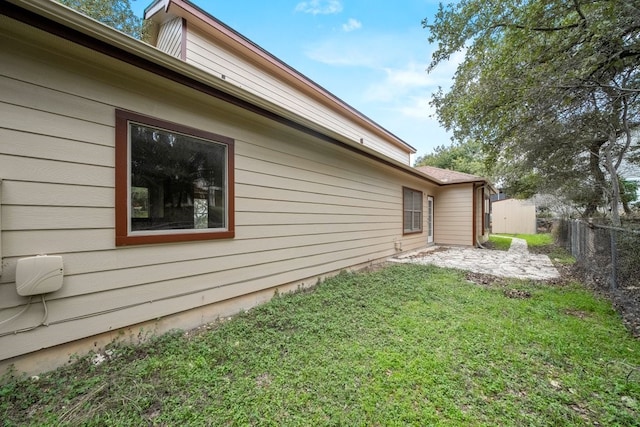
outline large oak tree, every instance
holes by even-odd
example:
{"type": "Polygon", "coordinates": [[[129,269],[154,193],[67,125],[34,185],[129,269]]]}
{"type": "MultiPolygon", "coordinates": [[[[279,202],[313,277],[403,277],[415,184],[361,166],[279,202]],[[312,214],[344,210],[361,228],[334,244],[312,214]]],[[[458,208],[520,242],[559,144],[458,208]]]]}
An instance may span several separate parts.
{"type": "MultiPolygon", "coordinates": [[[[465,52],[464,60],[458,67],[452,88],[448,92],[441,91],[434,96],[433,102],[441,123],[451,131],[458,142],[481,141],[485,152],[497,171],[501,173],[507,187],[518,187],[523,179],[535,186],[534,191],[550,190],[561,193],[583,207],[585,215],[592,215],[599,206],[617,206],[620,196],[617,173],[620,163],[639,147],[634,132],[640,125],[640,0],[463,0],[458,3],[440,7],[434,19],[422,21],[438,47],[433,55],[430,70],[457,52],[465,52]]],[[[617,209],[612,209],[612,218],[617,223],[617,209]]]]}
{"type": "Polygon", "coordinates": [[[59,2],[101,22],[125,33],[130,35],[135,38],[140,39],[144,38],[146,29],[142,18],[136,16],[132,9],[131,4],[129,0],[56,0],[59,2]]]}
{"type": "Polygon", "coordinates": [[[475,141],[470,141],[460,144],[455,144],[447,146],[443,145],[437,146],[432,153],[418,157],[415,162],[415,166],[432,166],[489,178],[487,171],[481,144],[475,141]]]}

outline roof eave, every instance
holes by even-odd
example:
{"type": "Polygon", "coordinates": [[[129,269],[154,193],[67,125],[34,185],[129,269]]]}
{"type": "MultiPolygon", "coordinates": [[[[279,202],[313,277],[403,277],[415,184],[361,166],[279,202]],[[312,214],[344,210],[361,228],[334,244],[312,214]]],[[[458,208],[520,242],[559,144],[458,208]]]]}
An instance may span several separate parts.
{"type": "Polygon", "coordinates": [[[239,54],[265,68],[295,87],[341,114],[349,117],[353,120],[396,146],[405,150],[412,155],[418,151],[412,146],[363,114],[301,73],[291,67],[236,31],[197,6],[185,0],[157,0],[155,9],[148,8],[149,12],[145,11],[145,18],[149,20],[164,9],[164,13],[186,19],[188,23],[193,25],[205,32],[210,33],[214,30],[218,40],[239,54]]]}
{"type": "Polygon", "coordinates": [[[82,14],[62,4],[48,0],[5,0],[0,6],[0,13],[3,8],[15,7],[33,13],[40,17],[77,32],[90,39],[105,43],[118,50],[141,59],[225,93],[231,96],[297,124],[300,128],[304,128],[349,147],[353,151],[360,152],[366,156],[425,180],[439,187],[442,183],[408,165],[388,157],[374,150],[281,107],[247,91],[231,83],[216,77],[196,67],[167,54],[154,47],[82,14]]]}

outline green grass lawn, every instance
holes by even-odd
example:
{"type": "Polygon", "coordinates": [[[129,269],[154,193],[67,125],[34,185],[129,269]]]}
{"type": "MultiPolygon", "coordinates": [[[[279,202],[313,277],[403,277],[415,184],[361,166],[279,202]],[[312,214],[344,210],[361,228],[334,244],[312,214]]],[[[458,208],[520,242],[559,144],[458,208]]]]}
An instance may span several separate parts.
{"type": "Polygon", "coordinates": [[[554,244],[554,238],[552,234],[548,233],[541,233],[537,234],[515,234],[511,236],[523,239],[526,241],[530,252],[547,254],[552,261],[560,264],[569,265],[574,264],[576,260],[572,255],[562,248],[554,244]]]}
{"type": "Polygon", "coordinates": [[[0,390],[0,416],[5,425],[64,425],[379,426],[430,425],[467,426],[640,426],[640,342],[629,335],[609,302],[596,298],[577,284],[556,286],[516,281],[482,287],[466,280],[463,272],[418,265],[396,265],[373,272],[341,275],[321,283],[311,291],[278,296],[274,300],[230,320],[193,332],[168,334],[142,346],[114,345],[112,358],[95,367],[85,358],[63,369],[43,375],[36,381],[26,378],[5,378],[0,390]]]}
{"type": "Polygon", "coordinates": [[[554,244],[554,239],[552,234],[548,233],[540,233],[536,234],[516,234],[512,236],[523,239],[527,242],[528,247],[533,247],[548,246],[554,244]]]}
{"type": "Polygon", "coordinates": [[[490,235],[489,240],[494,246],[496,250],[508,250],[510,246],[512,237],[523,239],[526,241],[529,248],[544,247],[549,247],[555,242],[551,233],[541,233],[539,234],[512,234],[490,235]]]}
{"type": "Polygon", "coordinates": [[[491,249],[496,250],[508,251],[510,247],[512,240],[511,238],[497,235],[490,235],[489,240],[491,247],[491,249]]]}

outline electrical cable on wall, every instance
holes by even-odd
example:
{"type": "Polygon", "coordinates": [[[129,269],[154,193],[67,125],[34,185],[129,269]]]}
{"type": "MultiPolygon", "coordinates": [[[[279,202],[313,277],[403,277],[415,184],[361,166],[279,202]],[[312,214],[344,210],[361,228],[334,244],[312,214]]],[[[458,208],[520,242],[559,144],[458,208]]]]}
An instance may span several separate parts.
{"type": "MultiPolygon", "coordinates": [[[[43,317],[40,323],[34,326],[20,329],[12,331],[1,333],[0,337],[26,332],[33,330],[41,326],[49,326],[46,322],[48,318],[48,309],[46,304],[45,295],[41,293],[41,301],[43,305],[44,312],[43,317]]],[[[34,296],[32,296],[26,306],[20,312],[13,316],[0,322],[0,325],[2,325],[16,319],[27,311],[31,304],[34,296]]]]}
{"type": "Polygon", "coordinates": [[[29,300],[28,302],[22,310],[16,314],[7,319],[0,321],[0,326],[10,322],[15,319],[19,317],[27,311],[31,304],[33,299],[33,295],[29,300]]]}

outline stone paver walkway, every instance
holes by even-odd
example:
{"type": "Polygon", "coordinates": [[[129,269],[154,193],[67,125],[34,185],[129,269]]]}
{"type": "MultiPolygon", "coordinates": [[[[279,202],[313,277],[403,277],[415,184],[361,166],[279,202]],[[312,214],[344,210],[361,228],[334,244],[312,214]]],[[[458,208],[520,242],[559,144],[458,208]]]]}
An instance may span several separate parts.
{"type": "Polygon", "coordinates": [[[547,255],[529,254],[526,241],[518,238],[513,238],[509,251],[503,251],[462,247],[450,247],[436,246],[405,254],[400,255],[391,259],[392,262],[407,263],[430,264],[442,267],[455,268],[466,270],[478,273],[504,277],[539,280],[549,280],[561,277],[547,255]]]}

